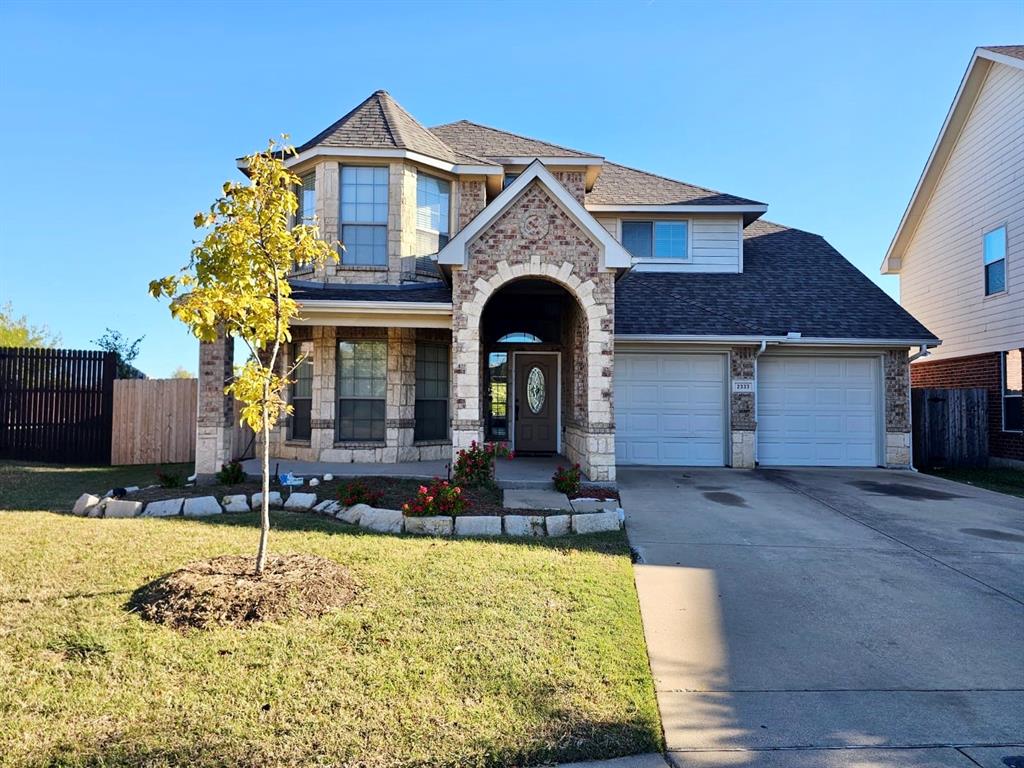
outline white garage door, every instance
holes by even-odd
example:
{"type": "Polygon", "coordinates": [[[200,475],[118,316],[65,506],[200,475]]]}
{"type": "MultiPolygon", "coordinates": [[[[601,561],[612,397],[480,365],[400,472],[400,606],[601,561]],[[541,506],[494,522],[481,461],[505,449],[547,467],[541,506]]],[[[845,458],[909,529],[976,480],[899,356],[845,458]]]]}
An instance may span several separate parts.
{"type": "Polygon", "coordinates": [[[760,358],[758,366],[758,461],[764,465],[838,466],[877,466],[879,418],[879,365],[877,359],[861,357],[766,357],[760,358]]]}
{"type": "Polygon", "coordinates": [[[621,464],[640,464],[706,466],[721,466],[724,462],[725,414],[724,410],[726,366],[724,355],[706,355],[617,353],[615,359],[615,381],[616,461],[621,464]]]}

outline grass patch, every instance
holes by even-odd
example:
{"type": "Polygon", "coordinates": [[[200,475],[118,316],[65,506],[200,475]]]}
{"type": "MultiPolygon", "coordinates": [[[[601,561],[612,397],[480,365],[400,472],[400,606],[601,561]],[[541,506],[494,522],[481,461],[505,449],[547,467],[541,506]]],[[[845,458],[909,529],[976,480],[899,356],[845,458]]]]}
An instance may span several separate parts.
{"type": "MultiPolygon", "coordinates": [[[[446,540],[370,535],[310,515],[274,513],[271,553],[301,553],[328,558],[350,571],[360,590],[351,604],[318,618],[296,616],[239,629],[175,630],[142,620],[128,608],[134,590],[192,561],[224,555],[254,555],[257,536],[255,513],[211,519],[89,519],[30,511],[0,515],[0,756],[18,765],[324,765],[378,768],[389,766],[512,766],[619,756],[660,749],[661,735],[626,542],[622,533],[538,542],[446,540]]],[[[73,496],[45,503],[65,510],[84,484],[78,476],[73,496]]],[[[105,469],[88,486],[113,484],[105,469]]]]}
{"type": "Polygon", "coordinates": [[[921,470],[925,473],[985,489],[1020,497],[1024,497],[1024,470],[1002,467],[991,467],[989,468],[953,468],[921,470]]]}

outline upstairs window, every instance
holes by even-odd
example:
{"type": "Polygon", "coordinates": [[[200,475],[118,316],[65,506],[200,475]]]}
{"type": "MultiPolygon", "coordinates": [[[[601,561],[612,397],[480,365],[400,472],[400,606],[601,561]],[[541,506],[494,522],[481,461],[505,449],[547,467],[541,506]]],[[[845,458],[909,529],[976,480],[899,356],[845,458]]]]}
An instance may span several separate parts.
{"type": "Polygon", "coordinates": [[[505,173],[503,180],[503,190],[509,186],[519,177],[520,173],[505,173]]]}
{"type": "Polygon", "coordinates": [[[294,411],[288,419],[288,438],[292,440],[309,440],[311,435],[311,417],[313,366],[313,343],[309,341],[291,344],[292,355],[291,360],[293,364],[299,362],[292,375],[292,382],[289,387],[289,401],[294,411]]]}
{"type": "Polygon", "coordinates": [[[387,266],[388,178],[388,169],[384,167],[366,167],[344,166],[341,171],[341,239],[345,247],[341,260],[344,265],[362,265],[387,266]]]}
{"type": "Polygon", "coordinates": [[[680,261],[688,260],[688,221],[622,221],[622,244],[633,257],[639,259],[662,259],[680,261]]]}
{"type": "Polygon", "coordinates": [[[313,226],[315,219],[316,202],[315,197],[315,172],[311,172],[300,177],[300,183],[295,190],[298,205],[294,219],[294,224],[313,226]]]}
{"type": "Polygon", "coordinates": [[[1015,349],[1002,353],[1002,372],[1003,394],[1002,400],[1003,418],[1003,431],[1010,431],[1017,432],[1024,431],[1024,383],[1024,366],[1021,349],[1015,349]]]}
{"type": "Polygon", "coordinates": [[[436,253],[449,241],[450,182],[419,173],[417,179],[417,255],[427,255],[436,253]]]}
{"type": "Polygon", "coordinates": [[[985,234],[983,240],[985,283],[985,295],[991,295],[1006,291],[1006,229],[1004,225],[985,234]]]}

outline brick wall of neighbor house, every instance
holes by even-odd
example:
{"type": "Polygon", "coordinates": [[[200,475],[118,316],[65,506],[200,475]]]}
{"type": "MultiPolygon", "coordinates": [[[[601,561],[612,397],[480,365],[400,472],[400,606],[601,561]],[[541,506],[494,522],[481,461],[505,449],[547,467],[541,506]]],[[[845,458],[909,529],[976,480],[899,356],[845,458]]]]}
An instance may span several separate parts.
{"type": "Polygon", "coordinates": [[[197,416],[196,472],[200,480],[209,480],[220,470],[223,463],[231,459],[234,448],[233,399],[224,394],[224,388],[233,375],[233,360],[234,340],[229,337],[223,337],[216,342],[200,342],[198,381],[197,416]]]}
{"type": "Polygon", "coordinates": [[[988,393],[989,456],[1024,461],[1024,433],[1002,432],[1002,373],[1000,352],[983,354],[936,360],[924,359],[911,364],[911,383],[914,388],[985,388],[988,393]]]}
{"type": "MultiPolygon", "coordinates": [[[[450,440],[417,444],[414,439],[415,415],[416,344],[418,340],[450,343],[451,332],[441,329],[318,327],[292,329],[295,341],[313,340],[314,346],[311,435],[310,441],[292,441],[287,439],[287,425],[283,423],[271,434],[271,453],[275,458],[346,463],[355,462],[373,462],[388,463],[441,459],[450,457],[450,440]],[[385,440],[378,443],[336,442],[336,377],[337,343],[344,339],[378,339],[387,341],[387,382],[385,400],[385,440]]],[[[292,364],[285,352],[284,365],[292,364]]]]}
{"type": "MultiPolygon", "coordinates": [[[[602,269],[600,247],[570,218],[539,183],[534,180],[511,206],[469,245],[466,268],[453,268],[453,384],[454,401],[453,440],[455,451],[482,437],[482,401],[480,389],[480,318],[489,297],[503,285],[515,279],[533,277],[550,280],[562,286],[577,299],[587,326],[578,343],[586,352],[586,408],[573,425],[564,424],[563,449],[569,459],[580,463],[584,472],[593,480],[614,480],[615,472],[612,391],[613,365],[614,291],[613,271],[602,269]]],[[[582,364],[572,366],[582,371],[582,364]]]]}
{"type": "Polygon", "coordinates": [[[883,373],[884,383],[885,418],[885,467],[908,467],[911,462],[910,452],[912,439],[910,415],[910,381],[907,349],[886,350],[883,373]]]}
{"type": "Polygon", "coordinates": [[[732,347],[729,354],[730,376],[729,388],[730,420],[730,464],[735,468],[753,468],[755,464],[756,436],[755,397],[753,393],[732,393],[731,381],[737,379],[754,380],[756,346],[732,347]]]}

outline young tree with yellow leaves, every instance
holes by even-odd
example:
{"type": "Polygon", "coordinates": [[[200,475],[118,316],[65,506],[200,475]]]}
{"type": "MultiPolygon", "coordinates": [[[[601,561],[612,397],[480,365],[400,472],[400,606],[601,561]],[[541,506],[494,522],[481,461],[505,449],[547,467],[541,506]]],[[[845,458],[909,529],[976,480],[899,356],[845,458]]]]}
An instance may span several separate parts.
{"type": "Polygon", "coordinates": [[[320,267],[338,255],[332,246],[318,238],[318,227],[300,224],[288,227],[298,205],[295,191],[301,180],[285,167],[284,158],[294,154],[294,148],[271,140],[266,151],[247,156],[248,183],[225,182],[221,195],[206,213],[195,214],[194,227],[207,231],[202,240],[193,247],[189,264],[177,274],[150,282],[150,292],[154,297],[169,296],[171,314],[184,323],[199,340],[213,342],[223,333],[242,340],[251,354],[246,364],[236,369],[233,380],[225,391],[243,403],[242,420],[262,438],[262,485],[261,530],[255,571],[260,575],[265,568],[269,530],[269,431],[291,410],[282,393],[293,368],[281,375],[277,372],[282,344],[290,341],[290,322],[298,316],[299,307],[292,297],[286,274],[296,265],[320,267]]]}

